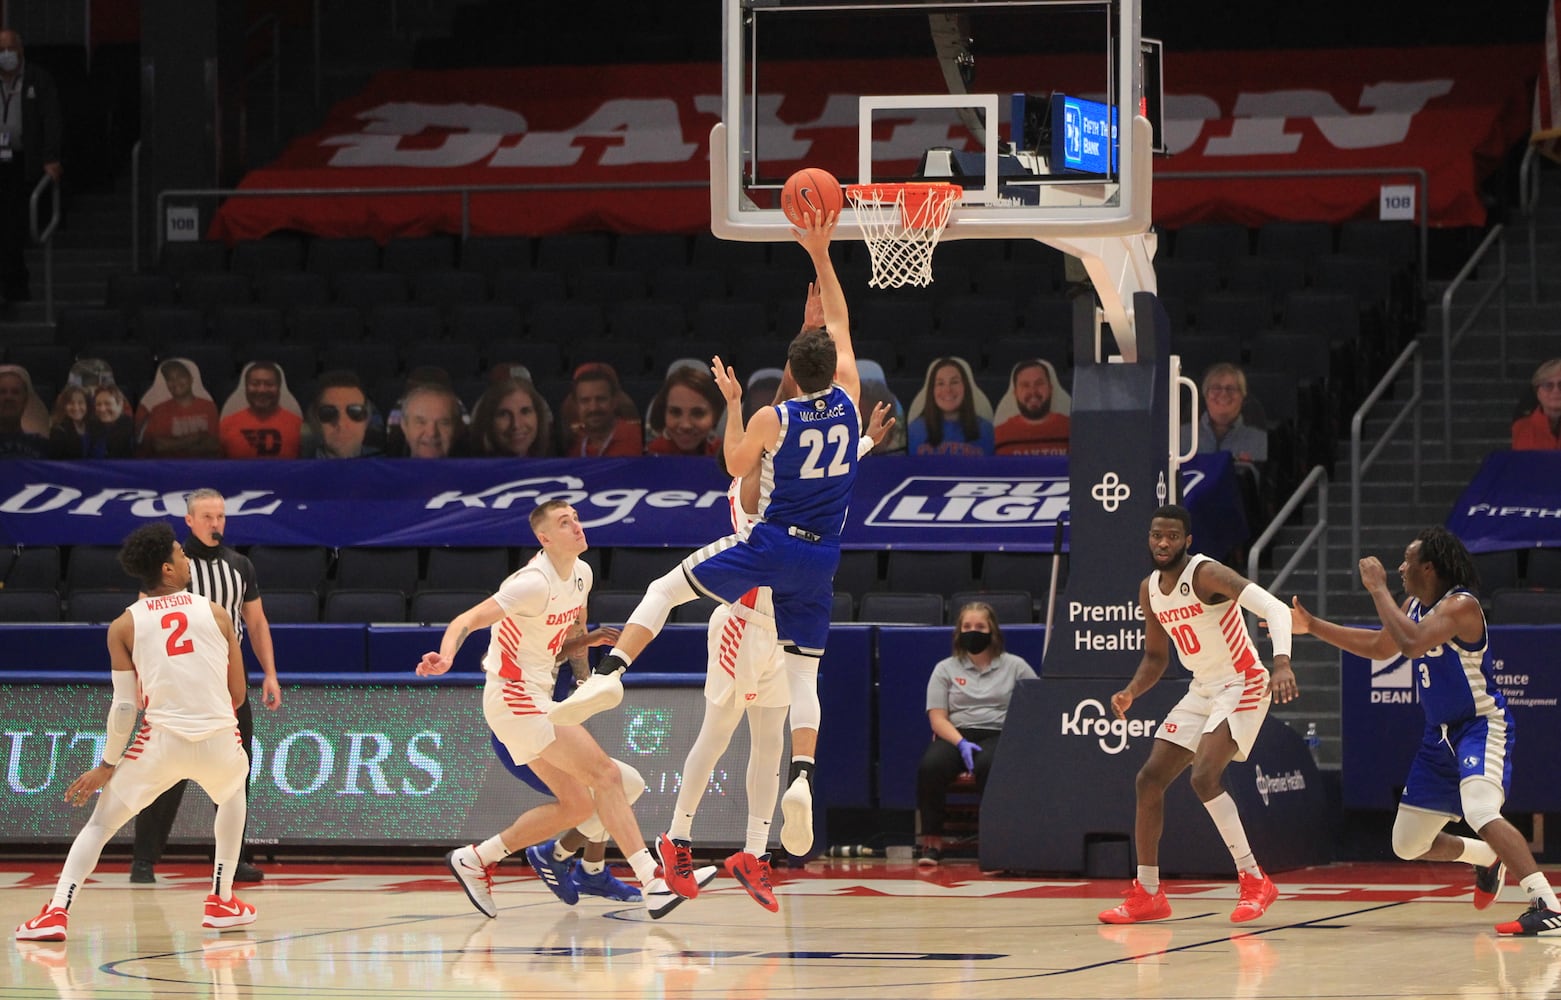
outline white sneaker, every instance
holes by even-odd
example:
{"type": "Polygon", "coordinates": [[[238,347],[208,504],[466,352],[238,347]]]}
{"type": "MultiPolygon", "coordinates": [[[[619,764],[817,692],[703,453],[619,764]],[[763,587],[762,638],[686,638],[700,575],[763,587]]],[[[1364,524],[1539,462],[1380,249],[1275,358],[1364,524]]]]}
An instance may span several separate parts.
{"type": "MultiPolygon", "coordinates": [[[[643,888],[643,900],[647,910],[652,919],[661,919],[687,899],[672,891],[666,884],[663,878],[657,877],[643,888]]],[[[701,888],[708,885],[717,877],[718,870],[717,866],[705,866],[694,870],[693,876],[696,882],[701,888]]]]}
{"type": "Polygon", "coordinates": [[[556,725],[580,725],[593,716],[616,707],[621,703],[624,691],[621,676],[623,672],[621,668],[611,673],[594,673],[564,701],[556,703],[549,709],[549,718],[556,725]]]}
{"type": "Polygon", "coordinates": [[[814,838],[811,787],[806,774],[799,774],[782,796],[783,825],[780,834],[781,844],[789,854],[798,857],[805,856],[812,847],[814,838]]]}
{"type": "Polygon", "coordinates": [[[474,907],[490,918],[497,917],[497,910],[492,893],[492,866],[483,866],[474,847],[466,846],[447,853],[445,859],[450,870],[462,887],[474,907]]]}

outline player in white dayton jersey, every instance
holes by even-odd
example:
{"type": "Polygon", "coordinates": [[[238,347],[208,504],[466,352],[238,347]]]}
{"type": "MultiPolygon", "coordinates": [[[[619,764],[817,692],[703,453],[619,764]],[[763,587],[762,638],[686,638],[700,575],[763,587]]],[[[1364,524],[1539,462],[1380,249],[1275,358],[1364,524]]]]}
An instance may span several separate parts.
{"type": "Polygon", "coordinates": [[[1234,801],[1223,786],[1223,774],[1230,761],[1247,759],[1273,699],[1285,704],[1297,696],[1297,686],[1290,662],[1291,631],[1289,607],[1262,588],[1212,558],[1190,555],[1191,519],[1185,508],[1171,504],[1156,509],[1150,524],[1149,547],[1154,569],[1139,587],[1144,623],[1144,655],[1130,683],[1110,699],[1116,718],[1125,718],[1134,700],[1155,685],[1168,665],[1170,643],[1193,676],[1189,690],[1158,727],[1149,758],[1137,775],[1135,839],[1139,863],[1136,881],[1123,904],[1099,914],[1101,922],[1119,924],[1165,919],[1172,910],[1159,884],[1158,847],[1163,829],[1165,789],[1190,765],[1192,789],[1208,811],[1230,851],[1238,871],[1239,901],[1231,915],[1232,922],[1246,922],[1261,916],[1277,896],[1277,890],[1255,860],[1234,801]],[[1244,608],[1268,621],[1275,667],[1271,676],[1257,655],[1242,614],[1244,608]]]}
{"type": "MultiPolygon", "coordinates": [[[[792,670],[777,641],[772,588],[764,586],[751,589],[736,602],[717,607],[709,620],[705,711],[699,734],[688,752],[671,827],[658,841],[658,851],[675,866],[692,866],[692,830],[695,813],[705,794],[708,780],[742,718],[748,721],[751,741],[745,789],[749,811],[744,848],[726,859],[725,868],[759,904],[774,913],[779,908],[771,880],[769,834],[779,787],[779,767],[784,748],[784,722],[792,705],[811,701],[814,711],[802,720],[817,730],[817,671],[792,670]]],[[[758,518],[759,476],[732,479],[728,495],[734,535],[745,539],[758,518]]],[[[858,457],[865,457],[895,424],[886,403],[877,404],[858,444],[858,457]]],[[[776,399],[791,397],[784,378],[776,399]]],[[[782,830],[783,846],[796,835],[782,830]]]]}
{"type": "Polygon", "coordinates": [[[53,896],[38,916],[17,927],[17,940],[62,941],[67,938],[68,910],[111,836],[142,808],[180,779],[195,779],[217,805],[212,893],[206,897],[202,925],[221,930],[254,922],[256,908],[232,896],[233,875],[238,862],[247,806],[244,787],[250,764],[239,739],[234,706],[246,698],[246,681],[239,645],[229,615],[211,601],[186,591],[190,578],[190,564],[167,523],[140,527],[124,540],[119,559],[126,572],[142,581],[145,593],[108,627],[113,692],[100,764],[76,778],[66,791],[66,800],[79,806],[101,791],[91,816],[72,844],[53,896]],[[145,715],[128,748],[139,710],[145,715]]]}
{"type": "Polygon", "coordinates": [[[472,631],[491,627],[490,644],[481,664],[487,675],[483,701],[484,717],[515,763],[529,765],[557,799],[527,811],[502,832],[478,844],[456,849],[446,856],[447,864],[477,909],[492,918],[498,914],[492,895],[492,870],[514,852],[551,838],[558,830],[598,823],[613,837],[644,888],[645,905],[654,919],[665,915],[681,900],[656,873],[656,862],[647,849],[630,804],[645,787],[638,772],[611,759],[582,726],[555,724],[549,716],[556,659],[582,655],[588,647],[615,641],[616,629],[585,631],[587,601],[592,582],[592,569],[578,557],[588,546],[576,511],[563,500],[550,500],[533,509],[529,523],[543,550],[525,566],[506,579],[495,594],[457,616],[447,627],[438,651],[426,653],[416,669],[420,677],[447,673],[460,646],[472,631]]]}

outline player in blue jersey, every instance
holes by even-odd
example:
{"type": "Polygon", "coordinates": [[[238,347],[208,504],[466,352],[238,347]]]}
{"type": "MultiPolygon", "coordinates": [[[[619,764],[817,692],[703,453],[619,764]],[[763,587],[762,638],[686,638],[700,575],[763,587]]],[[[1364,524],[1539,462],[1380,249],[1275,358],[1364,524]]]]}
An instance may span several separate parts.
{"type": "Polygon", "coordinates": [[[1465,861],[1475,866],[1474,906],[1483,909],[1496,899],[1509,868],[1528,894],[1531,907],[1516,920],[1496,925],[1500,935],[1561,935],[1561,905],[1520,832],[1499,814],[1510,784],[1514,726],[1504,698],[1495,683],[1486,622],[1474,589],[1478,580],[1471,557],[1458,537],[1441,526],[1424,529],[1407,548],[1399,572],[1408,598],[1399,606],[1388,588],[1385,569],[1374,556],[1361,559],[1359,573],[1384,627],[1379,631],[1342,626],[1311,616],[1295,599],[1292,614],[1293,634],[1309,633],[1338,648],[1379,661],[1402,655],[1411,659],[1427,727],[1409,773],[1392,834],[1393,850],[1404,860],[1465,861]],[[1478,841],[1444,832],[1445,823],[1462,818],[1480,835],[1478,841]]]}
{"type": "MultiPolygon", "coordinates": [[[[789,670],[814,676],[827,640],[840,535],[856,474],[861,423],[857,407],[860,389],[844,293],[830,259],[829,246],[839,216],[833,214],[811,217],[796,237],[814,263],[825,326],[804,328],[789,344],[787,370],[799,389],[796,397],[756,412],[745,427],[740,422],[742,385],[734,372],[715,357],[712,370],[729,404],[723,451],[730,474],[741,479],[756,474],[760,482],[759,519],[746,540],[733,534],[699,550],[650,586],[612,651],[597,665],[595,674],[569,700],[557,704],[550,713],[555,724],[576,724],[622,701],[621,673],[661,630],[672,608],[706,594],[728,605],[756,586],[769,586],[773,590],[777,633],[789,670]]],[[[789,828],[811,827],[810,758],[800,736],[793,704],[793,775],[783,804],[789,828]]],[[[810,735],[816,739],[816,717],[810,735]]]]}

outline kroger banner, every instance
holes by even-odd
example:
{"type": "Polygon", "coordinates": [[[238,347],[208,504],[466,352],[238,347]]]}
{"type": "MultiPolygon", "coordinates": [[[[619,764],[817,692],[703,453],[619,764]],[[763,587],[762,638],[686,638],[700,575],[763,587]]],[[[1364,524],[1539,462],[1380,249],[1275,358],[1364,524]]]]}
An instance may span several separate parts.
{"type": "MultiPolygon", "coordinates": [[[[722,85],[718,63],[381,72],[362,91],[330,109],[320,129],[295,140],[277,160],[243,178],[245,189],[524,185],[528,190],[472,195],[470,221],[473,234],[544,234],[583,229],[691,232],[709,227],[709,134],[719,117],[722,85]],[[653,197],[632,185],[660,184],[653,197]]],[[[1383,183],[1408,184],[1411,176],[1305,177],[1306,170],[1419,167],[1428,173],[1425,209],[1433,226],[1483,225],[1486,217],[1478,185],[1528,129],[1529,82],[1539,57],[1533,47],[1469,47],[1339,51],[1177,52],[1167,62],[1163,133],[1172,156],[1156,165],[1155,222],[1170,228],[1214,217],[1254,225],[1270,219],[1340,220],[1376,214],[1383,183]],[[1285,179],[1235,180],[1178,174],[1280,170],[1293,172],[1285,179]]],[[[762,92],[766,149],[794,149],[794,159],[769,164],[778,177],[804,166],[854,161],[858,144],[855,103],[840,111],[849,94],[938,92],[946,85],[930,60],[877,59],[768,63],[762,92]]],[[[352,195],[328,198],[243,197],[226,200],[212,224],[213,238],[255,239],[279,230],[380,239],[461,231],[459,195],[352,195]]],[[[1039,73],[1035,58],[982,56],[979,86],[993,93],[1029,92],[1077,74],[1078,57],[1050,55],[1039,73]]],[[[874,136],[883,156],[913,168],[927,147],[926,128],[910,117],[874,136]]]]}
{"type": "MultiPolygon", "coordinates": [[[[578,509],[593,545],[694,548],[730,531],[725,485],[713,462],[663,457],[608,460],[497,460],[196,461],[0,462],[0,543],[11,545],[116,544],[141,522],[183,516],[185,494],[209,486],[226,495],[230,535],[244,544],[351,546],[527,545],[533,542],[526,518],[536,503],[553,498],[567,499],[578,509]]],[[[863,462],[843,542],[858,548],[983,549],[1050,551],[1069,506],[1066,458],[890,458],[863,462]]],[[[1208,552],[1244,540],[1246,529],[1228,455],[1199,456],[1184,469],[1184,488],[1208,552]]]]}
{"type": "Polygon", "coordinates": [[[1487,456],[1480,470],[1455,503],[1446,523],[1473,553],[1535,547],[1561,547],[1561,453],[1536,451],[1497,451],[1487,456]]]}

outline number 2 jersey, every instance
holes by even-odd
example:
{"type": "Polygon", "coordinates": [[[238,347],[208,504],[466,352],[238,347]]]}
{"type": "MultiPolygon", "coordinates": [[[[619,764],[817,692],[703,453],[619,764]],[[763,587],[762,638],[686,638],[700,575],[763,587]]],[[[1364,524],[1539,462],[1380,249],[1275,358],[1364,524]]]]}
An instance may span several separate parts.
{"type": "Polygon", "coordinates": [[[1265,691],[1267,670],[1257,656],[1239,604],[1234,600],[1206,604],[1198,596],[1192,583],[1199,564],[1212,561],[1205,555],[1194,555],[1188,561],[1169,595],[1162,592],[1160,570],[1152,571],[1148,581],[1150,608],[1175,645],[1181,661],[1199,683],[1222,685],[1238,675],[1251,679],[1262,674],[1265,691]]]}
{"type": "Polygon", "coordinates": [[[210,599],[185,591],[143,598],[128,607],[133,623],[132,656],[148,725],[170,731],[193,742],[225,732],[235,732],[237,721],[228,686],[229,644],[216,620],[210,599]]]}
{"type": "Polygon", "coordinates": [[[836,541],[842,531],[858,467],[858,445],[861,424],[855,403],[837,384],[823,390],[790,400],[776,406],[780,419],[780,438],[773,452],[767,451],[762,459],[758,515],[763,521],[812,533],[822,540],[836,541]]]}
{"type": "MultiPolygon", "coordinates": [[[[1417,691],[1427,722],[1432,725],[1444,725],[1481,716],[1505,715],[1507,707],[1504,697],[1494,682],[1488,630],[1484,625],[1482,612],[1482,635],[1476,646],[1466,647],[1455,636],[1414,659],[1417,691]]],[[[1408,616],[1417,623],[1434,614],[1441,601],[1456,594],[1473,595],[1464,588],[1454,588],[1429,608],[1411,597],[1408,607],[1408,616]]]]}
{"type": "Polygon", "coordinates": [[[505,617],[491,627],[489,646],[482,660],[483,670],[506,681],[522,681],[528,706],[540,714],[550,704],[554,681],[554,667],[567,632],[583,615],[594,578],[590,566],[577,558],[568,577],[560,576],[545,552],[539,552],[527,564],[504,580],[492,598],[505,612],[505,617]]]}

